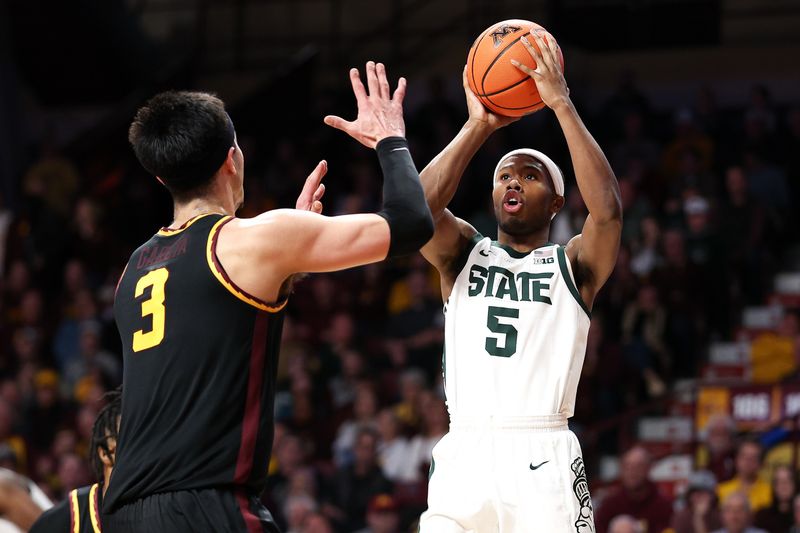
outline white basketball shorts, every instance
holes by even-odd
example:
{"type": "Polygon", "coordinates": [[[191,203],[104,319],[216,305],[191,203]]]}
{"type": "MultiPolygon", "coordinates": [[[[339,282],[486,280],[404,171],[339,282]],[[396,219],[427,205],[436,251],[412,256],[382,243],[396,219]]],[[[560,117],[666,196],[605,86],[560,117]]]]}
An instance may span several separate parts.
{"type": "Polygon", "coordinates": [[[566,418],[555,416],[531,418],[477,419],[454,418],[449,431],[434,448],[428,493],[428,509],[420,518],[420,533],[460,533],[465,532],[488,533],[534,532],[555,533],[594,533],[593,511],[580,446],[576,436],[567,427],[566,418]]]}

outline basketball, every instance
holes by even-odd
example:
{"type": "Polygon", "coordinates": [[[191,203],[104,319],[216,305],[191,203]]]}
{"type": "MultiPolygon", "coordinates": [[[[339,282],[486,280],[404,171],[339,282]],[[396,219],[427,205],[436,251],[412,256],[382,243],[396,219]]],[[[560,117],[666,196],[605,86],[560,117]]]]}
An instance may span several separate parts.
{"type": "MultiPolygon", "coordinates": [[[[543,27],[530,21],[513,19],[497,23],[486,29],[475,41],[469,52],[467,62],[467,75],[470,88],[490,111],[505,116],[521,116],[535,112],[545,106],[540,97],[534,80],[513,65],[511,58],[535,70],[536,62],[519,39],[534,29],[546,31],[543,27]]],[[[559,61],[563,69],[564,64],[563,57],[559,46],[558,51],[559,61]]],[[[529,37],[529,43],[538,50],[535,40],[529,37]]]]}

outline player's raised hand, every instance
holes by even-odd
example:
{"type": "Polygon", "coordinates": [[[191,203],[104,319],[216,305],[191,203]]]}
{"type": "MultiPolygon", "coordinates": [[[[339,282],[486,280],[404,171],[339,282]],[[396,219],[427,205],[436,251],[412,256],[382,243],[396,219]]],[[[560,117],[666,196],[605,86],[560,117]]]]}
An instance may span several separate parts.
{"type": "Polygon", "coordinates": [[[475,121],[482,122],[489,126],[492,130],[496,130],[516,121],[521,117],[507,117],[490,112],[486,108],[472,91],[469,86],[467,75],[467,67],[465,66],[462,75],[462,81],[466,97],[469,119],[475,121]]]}
{"type": "Polygon", "coordinates": [[[550,34],[541,30],[534,29],[529,33],[539,48],[534,47],[526,36],[521,37],[521,41],[534,59],[537,67],[535,70],[512,59],[511,61],[514,66],[531,77],[535,82],[541,98],[545,105],[553,109],[567,103],[569,99],[569,89],[564,78],[563,71],[559,58],[558,46],[550,34]]]}
{"type": "Polygon", "coordinates": [[[325,185],[321,183],[322,178],[326,175],[328,167],[326,160],[321,160],[306,180],[302,190],[296,201],[296,209],[311,211],[318,214],[322,212],[323,206],[321,200],[325,192],[325,185]]]}
{"type": "Polygon", "coordinates": [[[361,81],[358,70],[354,68],[350,70],[350,79],[357,102],[358,113],[355,121],[347,121],[337,116],[328,115],[324,118],[324,122],[328,125],[343,131],[369,148],[375,148],[378,142],[384,138],[395,136],[405,137],[405,130],[402,105],[406,90],[406,80],[401,77],[393,95],[390,91],[390,86],[387,80],[385,66],[381,63],[369,61],[366,65],[366,72],[368,92],[361,81]]]}

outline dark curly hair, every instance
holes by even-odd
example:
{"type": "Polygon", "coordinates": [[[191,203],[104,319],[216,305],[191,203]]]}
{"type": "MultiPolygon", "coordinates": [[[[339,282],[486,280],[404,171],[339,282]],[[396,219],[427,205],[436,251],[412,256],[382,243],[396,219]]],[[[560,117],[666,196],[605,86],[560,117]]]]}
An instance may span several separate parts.
{"type": "Polygon", "coordinates": [[[110,455],[109,442],[110,439],[118,440],[118,425],[121,414],[122,400],[122,395],[121,386],[116,389],[108,392],[103,397],[106,404],[99,412],[93,425],[90,446],[90,463],[97,480],[103,480],[103,464],[100,458],[98,448],[102,449],[106,454],[110,455]]]}

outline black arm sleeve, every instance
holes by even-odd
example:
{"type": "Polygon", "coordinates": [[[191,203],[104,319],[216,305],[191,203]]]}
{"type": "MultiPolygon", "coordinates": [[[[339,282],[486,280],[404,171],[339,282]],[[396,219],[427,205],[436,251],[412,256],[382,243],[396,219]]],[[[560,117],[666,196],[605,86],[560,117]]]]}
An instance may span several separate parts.
{"type": "Polygon", "coordinates": [[[406,139],[399,137],[390,137],[381,140],[376,146],[376,150],[383,174],[383,208],[378,214],[387,220],[390,229],[391,241],[387,257],[394,257],[414,252],[423,246],[433,236],[434,226],[432,216],[424,195],[418,172],[411,157],[406,139]]]}

